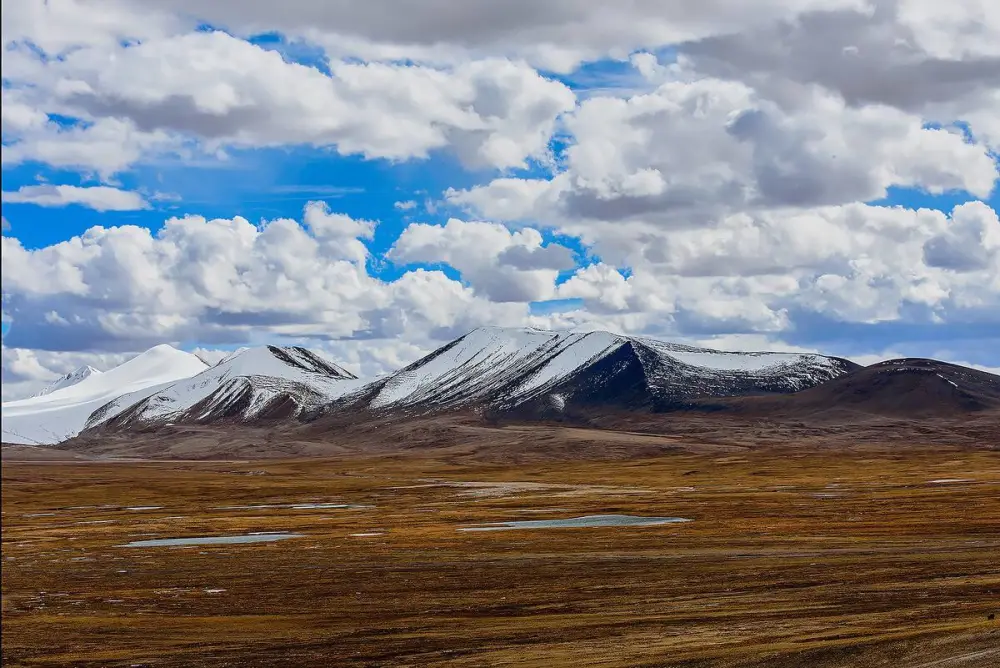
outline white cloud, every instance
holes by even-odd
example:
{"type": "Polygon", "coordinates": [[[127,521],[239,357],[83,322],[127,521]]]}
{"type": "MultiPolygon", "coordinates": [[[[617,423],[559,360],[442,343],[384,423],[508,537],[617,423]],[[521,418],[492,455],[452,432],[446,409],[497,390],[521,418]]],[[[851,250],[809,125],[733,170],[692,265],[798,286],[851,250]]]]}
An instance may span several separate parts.
{"type": "Polygon", "coordinates": [[[924,260],[928,265],[960,272],[971,272],[989,269],[992,264],[995,268],[1000,262],[1000,222],[995,211],[986,206],[965,205],[956,210],[950,225],[923,243],[924,260]]]}
{"type": "Polygon", "coordinates": [[[22,186],[16,191],[2,191],[2,201],[12,203],[27,203],[45,207],[62,207],[70,205],[79,205],[99,211],[129,211],[149,208],[149,205],[139,193],[106,186],[79,187],[68,185],[49,185],[22,186]]]}
{"type": "Polygon", "coordinates": [[[958,206],[950,217],[943,212],[872,206],[860,203],[884,197],[890,188],[916,188],[932,193],[966,191],[985,200],[993,193],[998,175],[997,161],[988,148],[957,131],[926,126],[919,115],[889,105],[853,105],[819,86],[801,91],[795,107],[779,104],[745,82],[703,77],[686,64],[652,91],[625,98],[599,97],[584,100],[565,122],[571,137],[562,168],[549,179],[499,178],[486,185],[445,194],[450,202],[488,219],[542,222],[563,234],[578,237],[602,263],[582,268],[557,290],[560,297],[581,297],[590,311],[654,315],[678,331],[783,331],[812,316],[850,322],[920,321],[953,322],[994,322],[1000,309],[1000,269],[996,249],[999,230],[995,211],[983,201],[958,206]]]}
{"type": "Polygon", "coordinates": [[[143,0],[148,6],[177,10],[244,33],[279,30],[321,42],[335,56],[359,57],[368,60],[414,60],[424,62],[454,62],[487,53],[526,58],[537,67],[566,72],[582,60],[607,56],[622,57],[643,46],[657,46],[717,34],[725,34],[815,8],[863,8],[862,0],[760,0],[751,5],[735,0],[672,3],[655,0],[639,0],[610,7],[601,3],[575,0],[549,0],[543,4],[529,0],[509,0],[499,5],[491,0],[468,0],[459,4],[448,0],[424,0],[418,3],[400,3],[394,0],[378,0],[362,3],[345,0],[333,0],[318,4],[309,0],[292,0],[279,6],[262,0],[203,3],[192,0],[143,0]]]}
{"type": "Polygon", "coordinates": [[[374,223],[330,212],[324,203],[308,203],[301,223],[288,219],[269,220],[257,226],[240,217],[209,220],[199,216],[171,217],[156,234],[138,226],[97,227],[64,242],[31,250],[12,237],[3,237],[3,266],[5,309],[17,321],[5,343],[54,350],[136,350],[165,340],[239,344],[264,331],[273,336],[317,338],[388,338],[405,334],[409,340],[440,338],[486,322],[519,323],[528,311],[525,303],[496,304],[439,271],[415,269],[388,283],[368,274],[365,241],[373,234],[374,223]]]}
{"type": "MultiPolygon", "coordinates": [[[[667,2],[638,0],[613,9],[579,0],[397,3],[393,0],[306,2],[147,0],[25,2],[3,4],[3,165],[40,163],[112,177],[147,159],[239,155],[228,148],[308,146],[397,163],[447,151],[468,168],[494,170],[494,180],[444,194],[456,218],[439,217],[438,192],[418,192],[428,223],[411,223],[396,240],[378,228],[378,244],[393,244],[386,257],[372,257],[376,225],[311,202],[300,220],[177,217],[155,233],[140,227],[97,227],[61,243],[35,249],[4,237],[4,310],[15,309],[14,340],[41,348],[134,351],[163,340],[230,346],[264,337],[311,343],[363,370],[395,365],[479,323],[601,328],[699,340],[768,345],[801,340],[830,325],[976,327],[1000,326],[1000,227],[994,206],[1000,136],[1000,15],[996,3],[836,0],[667,2]],[[866,205],[900,188],[980,199],[944,212],[866,205]],[[582,60],[603,56],[633,64],[625,76],[578,71],[566,78],[590,89],[578,97],[544,69],[569,73],[582,60]],[[528,301],[577,297],[582,309],[531,316],[528,301]],[[270,50],[244,39],[254,33],[283,31],[285,41],[270,50]],[[543,240],[550,229],[577,240],[582,254],[543,240]],[[398,264],[386,282],[371,273],[387,259],[398,264]],[[230,33],[193,30],[199,21],[226,28],[230,33]]],[[[145,205],[139,194],[119,189],[37,185],[3,195],[53,206],[73,202],[107,210],[145,205]]],[[[394,203],[400,212],[414,212],[416,199],[394,203]]]]}
{"type": "Polygon", "coordinates": [[[527,302],[547,299],[553,296],[559,271],[572,268],[575,264],[571,250],[557,244],[543,245],[542,235],[534,229],[526,228],[512,232],[502,225],[488,222],[467,222],[452,218],[445,225],[411,224],[404,230],[387,255],[389,259],[402,263],[444,263],[458,270],[463,278],[480,294],[495,302],[527,302]]]}
{"type": "Polygon", "coordinates": [[[82,45],[111,47],[124,40],[140,40],[160,37],[184,29],[187,22],[180,20],[175,13],[147,8],[139,11],[132,3],[120,0],[102,0],[98,3],[81,0],[24,0],[23,2],[5,3],[2,7],[2,40],[5,48],[14,43],[30,42],[47,53],[60,54],[82,45]]]}
{"type": "Polygon", "coordinates": [[[885,196],[889,187],[915,187],[934,193],[963,189],[984,199],[991,194],[998,175],[996,163],[985,146],[968,142],[957,132],[923,127],[920,117],[887,107],[848,108],[840,99],[817,91],[808,106],[790,115],[743,84],[710,79],[700,79],[690,82],[667,82],[651,93],[624,99],[598,97],[584,101],[565,123],[575,139],[567,150],[566,168],[551,181],[500,179],[493,185],[450,194],[453,201],[474,206],[482,216],[577,221],[634,219],[661,226],[699,225],[720,212],[789,206],[804,207],[872,200],[885,196]]]}
{"type": "Polygon", "coordinates": [[[134,355],[79,351],[48,351],[23,348],[11,348],[4,345],[2,349],[2,367],[3,371],[2,400],[7,401],[27,397],[40,391],[50,383],[60,377],[87,365],[104,371],[126,361],[134,355]]]}
{"type": "MultiPolygon", "coordinates": [[[[86,172],[92,170],[107,178],[124,170],[144,157],[152,157],[168,153],[185,154],[184,142],[160,130],[146,132],[138,130],[131,122],[116,118],[98,118],[87,124],[70,126],[63,126],[53,121],[39,108],[20,105],[31,113],[33,122],[19,125],[13,130],[4,129],[4,144],[0,159],[5,167],[35,161],[57,168],[75,169],[86,172]]],[[[7,100],[16,96],[15,92],[3,89],[3,109],[7,110],[7,100]]]]}
{"type": "Polygon", "coordinates": [[[138,44],[83,46],[55,59],[44,59],[23,45],[16,44],[3,74],[12,84],[5,92],[5,131],[13,141],[3,154],[7,165],[35,159],[57,166],[93,167],[106,174],[120,170],[151,152],[180,151],[188,141],[197,140],[209,153],[221,147],[263,147],[296,144],[336,148],[341,154],[398,160],[426,157],[433,150],[450,149],[469,167],[519,167],[544,153],[558,115],[573,108],[575,96],[564,84],[544,78],[525,63],[496,58],[464,62],[448,69],[390,64],[330,61],[328,75],[318,69],[284,60],[280,54],[219,31],[197,32],[149,39],[138,44]],[[86,120],[87,124],[68,128],[46,120],[46,112],[86,120]]]}

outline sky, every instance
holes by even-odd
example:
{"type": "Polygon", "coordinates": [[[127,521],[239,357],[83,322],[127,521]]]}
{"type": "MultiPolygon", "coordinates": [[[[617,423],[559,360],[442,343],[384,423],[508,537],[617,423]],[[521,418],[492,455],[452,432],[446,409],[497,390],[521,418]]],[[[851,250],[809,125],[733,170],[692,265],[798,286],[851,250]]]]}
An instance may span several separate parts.
{"type": "Polygon", "coordinates": [[[413,0],[239,0],[23,0],[2,5],[3,399],[25,396],[85,363],[103,370],[164,342],[211,357],[248,344],[306,345],[365,377],[396,369],[479,325],[614,331],[730,350],[820,351],[866,363],[899,356],[934,357],[1000,372],[1000,162],[1000,4],[989,0],[731,0],[602,2],[586,0],[413,0]]]}

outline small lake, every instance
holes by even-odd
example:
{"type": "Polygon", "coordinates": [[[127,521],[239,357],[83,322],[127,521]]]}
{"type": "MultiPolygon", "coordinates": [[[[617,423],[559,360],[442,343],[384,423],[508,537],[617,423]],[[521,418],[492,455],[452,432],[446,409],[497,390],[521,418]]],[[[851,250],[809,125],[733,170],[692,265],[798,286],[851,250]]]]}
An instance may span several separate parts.
{"type": "Polygon", "coordinates": [[[258,534],[227,536],[214,536],[179,538],[156,539],[133,541],[119,547],[150,547],[173,546],[209,545],[222,544],[245,544],[277,541],[304,536],[305,534],[291,533],[262,533],[258,534]]]}
{"type": "Polygon", "coordinates": [[[692,521],[686,518],[672,517],[645,517],[625,515],[592,515],[574,518],[555,520],[529,520],[500,522],[474,527],[459,528],[458,531],[495,531],[525,529],[576,528],[607,527],[653,526],[692,521]]]}

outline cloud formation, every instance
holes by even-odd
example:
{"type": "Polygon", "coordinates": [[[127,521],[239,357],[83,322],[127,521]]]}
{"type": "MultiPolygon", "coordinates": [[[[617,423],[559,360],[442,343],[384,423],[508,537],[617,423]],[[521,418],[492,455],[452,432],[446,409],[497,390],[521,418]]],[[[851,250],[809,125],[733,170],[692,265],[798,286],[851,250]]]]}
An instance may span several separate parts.
{"type": "Polygon", "coordinates": [[[4,89],[5,165],[34,160],[58,166],[91,168],[107,176],[121,171],[147,155],[191,151],[194,141],[204,151],[296,145],[335,148],[340,154],[399,160],[425,157],[433,150],[450,150],[469,167],[524,167],[528,159],[543,156],[558,115],[573,108],[576,96],[564,84],[547,79],[523,63],[500,58],[468,61],[447,69],[386,63],[328,62],[328,71],[286,60],[280,54],[217,30],[158,37],[135,43],[86,45],[54,58],[29,43],[11,41],[5,54],[4,77],[12,83],[4,89]],[[53,113],[75,120],[70,124],[50,120],[53,113]]]}
{"type": "Polygon", "coordinates": [[[209,219],[191,215],[167,220],[157,233],[139,226],[95,227],[67,241],[37,249],[26,249],[17,238],[3,237],[4,309],[19,322],[4,345],[52,350],[137,350],[161,341],[241,342],[250,340],[259,329],[290,337],[343,338],[390,338],[408,329],[457,331],[496,319],[516,322],[527,313],[526,305],[495,303],[438,270],[415,269],[388,283],[368,274],[366,241],[373,233],[374,223],[331,212],[324,203],[312,202],[306,205],[301,222],[282,218],[255,225],[243,218],[209,219]]]}
{"type": "Polygon", "coordinates": [[[148,202],[138,193],[107,186],[82,187],[66,185],[45,185],[23,186],[16,191],[2,191],[2,202],[33,204],[46,207],[62,207],[70,205],[79,205],[99,211],[131,211],[149,208],[148,202]]]}
{"type": "Polygon", "coordinates": [[[3,173],[19,175],[2,201],[65,210],[63,239],[32,242],[30,216],[3,227],[4,315],[17,323],[4,342],[4,382],[32,383],[86,358],[101,362],[168,340],[209,348],[277,340],[308,343],[363,374],[400,366],[443,341],[480,324],[597,328],[754,347],[867,346],[861,354],[917,350],[906,340],[937,342],[924,349],[996,367],[1000,308],[1000,221],[997,216],[1000,85],[1000,5],[982,0],[771,0],[629,1],[614,7],[576,0],[537,2],[351,1],[29,0],[3,4],[3,173]],[[310,160],[377,163],[385,181],[370,193],[343,182],[280,186],[315,200],[301,209],[248,213],[245,205],[171,195],[172,218],[154,211],[160,164],[237,162],[258,150],[307,151],[310,160]],[[137,225],[94,224],[92,215],[127,210],[137,225]],[[857,332],[886,332],[864,343],[857,332]]]}

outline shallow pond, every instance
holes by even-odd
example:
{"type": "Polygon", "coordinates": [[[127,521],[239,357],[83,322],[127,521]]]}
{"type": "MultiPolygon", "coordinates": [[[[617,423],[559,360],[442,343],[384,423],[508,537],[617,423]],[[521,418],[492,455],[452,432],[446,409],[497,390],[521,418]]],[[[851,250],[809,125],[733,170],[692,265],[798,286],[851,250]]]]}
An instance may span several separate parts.
{"type": "Polygon", "coordinates": [[[457,531],[493,531],[523,529],[578,528],[598,527],[651,526],[691,521],[689,519],[676,517],[645,517],[625,515],[592,515],[588,516],[557,520],[534,520],[512,521],[493,523],[482,526],[461,528],[457,531]]]}
{"type": "Polygon", "coordinates": [[[260,533],[256,534],[227,536],[214,536],[179,538],[156,539],[133,541],[120,547],[149,547],[172,546],[207,545],[220,544],[241,544],[277,541],[304,536],[303,534],[293,533],[260,533]]]}
{"type": "Polygon", "coordinates": [[[350,509],[362,509],[371,508],[371,506],[356,504],[334,503],[293,503],[291,504],[262,504],[238,505],[215,507],[216,510],[252,510],[275,509],[350,509]]]}

